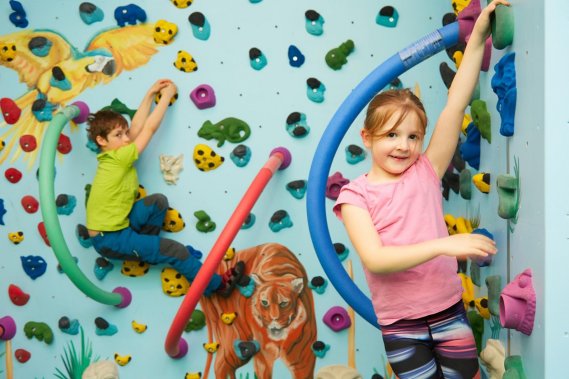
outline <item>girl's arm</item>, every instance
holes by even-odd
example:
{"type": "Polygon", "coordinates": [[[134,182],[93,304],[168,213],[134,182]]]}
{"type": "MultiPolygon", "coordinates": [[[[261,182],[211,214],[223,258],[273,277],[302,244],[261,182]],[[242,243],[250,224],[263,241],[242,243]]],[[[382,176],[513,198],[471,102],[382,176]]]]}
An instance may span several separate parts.
{"type": "Polygon", "coordinates": [[[135,140],[142,129],[146,121],[149,116],[153,101],[157,93],[158,93],[170,83],[173,83],[169,80],[165,79],[162,79],[155,82],[149,89],[144,96],[138,108],[133,117],[129,130],[129,136],[131,140],[135,140]]]}
{"type": "Polygon", "coordinates": [[[505,0],[495,0],[480,12],[467,44],[463,58],[448,92],[448,98],[447,103],[440,115],[429,143],[426,154],[439,177],[443,176],[448,167],[457,145],[465,110],[470,103],[472,95],[477,83],[484,52],[485,42],[490,34],[490,17],[498,4],[509,6],[509,2],[505,0]]]}
{"type": "Polygon", "coordinates": [[[480,234],[458,234],[411,245],[397,246],[384,246],[374,226],[368,211],[350,204],[343,204],[341,208],[342,217],[349,237],[364,266],[373,273],[384,274],[403,271],[428,261],[440,255],[460,257],[469,257],[474,256],[485,257],[489,254],[496,254],[496,249],[494,241],[480,234]]]}

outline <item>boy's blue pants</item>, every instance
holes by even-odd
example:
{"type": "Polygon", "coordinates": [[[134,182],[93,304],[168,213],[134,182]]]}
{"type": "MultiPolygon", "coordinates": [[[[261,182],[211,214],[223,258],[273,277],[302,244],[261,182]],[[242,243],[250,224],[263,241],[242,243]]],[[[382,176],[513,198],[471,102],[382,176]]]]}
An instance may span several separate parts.
{"type": "MultiPolygon", "coordinates": [[[[168,206],[168,199],[163,194],[153,194],[135,202],[129,215],[130,226],[121,230],[110,232],[102,232],[91,238],[93,245],[97,252],[105,258],[142,261],[151,264],[166,264],[172,267],[187,278],[191,284],[202,265],[198,259],[189,253],[188,249],[184,245],[177,241],[159,236],[168,206]]],[[[221,277],[217,274],[213,275],[204,293],[207,297],[221,285],[221,277]]]]}

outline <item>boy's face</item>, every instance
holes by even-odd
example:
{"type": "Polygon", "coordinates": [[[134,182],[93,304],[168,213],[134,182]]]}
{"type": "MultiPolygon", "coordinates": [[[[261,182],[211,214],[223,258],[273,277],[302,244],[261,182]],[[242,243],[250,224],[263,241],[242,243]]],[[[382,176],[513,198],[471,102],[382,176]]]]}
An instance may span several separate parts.
{"type": "Polygon", "coordinates": [[[128,129],[120,126],[116,126],[107,136],[106,138],[99,136],[97,137],[97,141],[103,151],[115,150],[121,147],[128,145],[131,141],[128,135],[128,129]]]}

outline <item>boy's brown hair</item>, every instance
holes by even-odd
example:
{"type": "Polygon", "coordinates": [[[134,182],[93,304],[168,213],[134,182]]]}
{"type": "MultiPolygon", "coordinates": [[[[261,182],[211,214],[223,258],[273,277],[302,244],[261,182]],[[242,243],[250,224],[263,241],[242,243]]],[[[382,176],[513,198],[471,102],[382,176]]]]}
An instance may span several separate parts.
{"type": "Polygon", "coordinates": [[[128,129],[128,122],[120,113],[110,110],[101,110],[93,114],[90,114],[87,121],[89,127],[87,130],[89,139],[98,144],[97,141],[97,136],[100,136],[105,139],[107,138],[108,134],[118,126],[124,129],[128,129]]]}

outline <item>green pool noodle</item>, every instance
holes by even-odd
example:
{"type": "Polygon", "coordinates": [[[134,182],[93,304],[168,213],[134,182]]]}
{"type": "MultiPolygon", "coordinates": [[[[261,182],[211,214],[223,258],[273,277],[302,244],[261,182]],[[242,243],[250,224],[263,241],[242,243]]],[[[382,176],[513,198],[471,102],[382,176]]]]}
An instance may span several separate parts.
{"type": "MultiPolygon", "coordinates": [[[[514,19],[513,8],[499,4],[491,16],[491,23],[492,43],[495,49],[501,50],[509,46],[513,43],[514,31],[514,19]]],[[[488,0],[489,4],[492,0],[488,0]]]]}
{"type": "Polygon", "coordinates": [[[515,355],[506,357],[504,362],[504,366],[506,371],[502,377],[502,379],[528,379],[524,371],[521,356],[515,355]]]}
{"type": "Polygon", "coordinates": [[[519,206],[518,188],[519,184],[518,178],[510,175],[499,175],[497,179],[497,190],[499,198],[498,213],[499,216],[504,219],[512,219],[516,217],[519,206]]]}
{"type": "Polygon", "coordinates": [[[472,196],[472,175],[469,169],[468,168],[464,168],[460,173],[459,178],[459,189],[461,197],[467,200],[470,200],[472,196]]]}
{"type": "Polygon", "coordinates": [[[477,99],[472,101],[471,106],[471,115],[474,123],[479,130],[482,138],[486,139],[491,144],[491,119],[490,114],[487,109],[485,101],[477,99]]]}
{"type": "Polygon", "coordinates": [[[485,281],[486,285],[488,288],[488,307],[491,314],[495,316],[500,316],[500,306],[499,306],[501,290],[501,276],[497,275],[493,275],[487,277],[485,281]]]}

